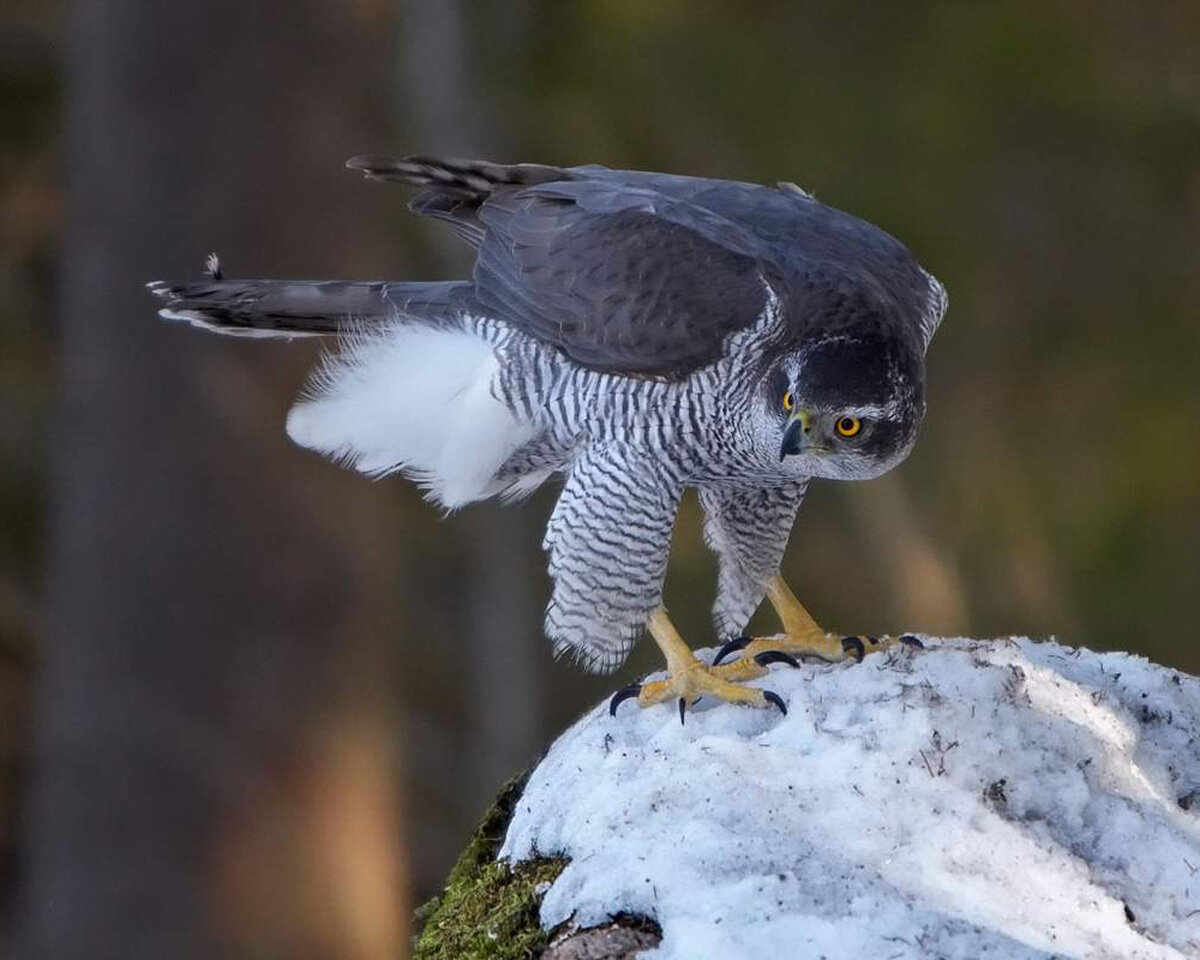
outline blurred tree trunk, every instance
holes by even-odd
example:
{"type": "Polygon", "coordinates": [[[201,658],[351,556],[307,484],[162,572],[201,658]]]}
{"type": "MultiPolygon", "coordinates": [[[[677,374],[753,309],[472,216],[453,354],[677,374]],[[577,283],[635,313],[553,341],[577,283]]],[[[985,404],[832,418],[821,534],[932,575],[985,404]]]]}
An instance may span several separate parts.
{"type": "MultiPolygon", "coordinates": [[[[446,699],[425,707],[421,726],[435,725],[442,733],[414,746],[416,766],[442,767],[438,781],[455,783],[455,794],[438,802],[439,809],[451,805],[445,831],[415,838],[420,889],[438,889],[464,838],[501,782],[529,764],[545,742],[544,692],[540,669],[550,650],[540,624],[545,560],[539,548],[546,514],[536,507],[512,508],[494,502],[475,506],[440,531],[443,537],[456,538],[461,565],[451,606],[455,641],[440,646],[440,655],[452,657],[462,692],[461,708],[446,699]],[[454,742],[454,750],[439,758],[428,754],[445,752],[445,743],[454,742]],[[447,756],[459,767],[452,772],[444,768],[447,756]]],[[[453,0],[435,3],[408,0],[404,4],[399,80],[401,106],[416,152],[515,160],[538,159],[513,155],[523,136],[523,115],[505,100],[514,94],[510,65],[525,61],[531,6],[523,2],[493,6],[468,4],[453,0]]],[[[438,274],[464,276],[471,268],[470,251],[445,228],[432,224],[430,232],[438,274]]]]}
{"type": "Polygon", "coordinates": [[[52,620],[45,654],[27,877],[21,901],[23,957],[397,957],[407,937],[403,848],[398,840],[392,641],[399,626],[384,600],[390,577],[383,492],[288,445],[282,429],[285,406],[314,356],[310,347],[222,340],[158,323],[141,284],[154,277],[196,275],[210,246],[222,252],[231,275],[395,275],[399,265],[376,196],[340,169],[344,157],[385,142],[392,14],[388,3],[267,0],[262,3],[92,0],[74,5],[68,58],[68,164],[72,207],[62,266],[61,404],[54,471],[50,589],[52,620]]]}

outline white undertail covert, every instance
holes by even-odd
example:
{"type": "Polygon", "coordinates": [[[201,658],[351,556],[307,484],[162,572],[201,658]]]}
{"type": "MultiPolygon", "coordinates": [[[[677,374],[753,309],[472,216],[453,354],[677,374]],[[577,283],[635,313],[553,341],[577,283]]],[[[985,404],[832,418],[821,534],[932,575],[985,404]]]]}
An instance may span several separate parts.
{"type": "Polygon", "coordinates": [[[401,472],[418,482],[432,499],[450,510],[493,494],[493,476],[510,455],[534,435],[534,427],[515,418],[511,410],[492,393],[499,366],[492,344],[460,327],[432,327],[396,321],[381,330],[357,332],[345,340],[339,353],[328,355],[309,384],[306,395],[289,413],[286,429],[293,442],[339,460],[372,477],[401,472]]]}

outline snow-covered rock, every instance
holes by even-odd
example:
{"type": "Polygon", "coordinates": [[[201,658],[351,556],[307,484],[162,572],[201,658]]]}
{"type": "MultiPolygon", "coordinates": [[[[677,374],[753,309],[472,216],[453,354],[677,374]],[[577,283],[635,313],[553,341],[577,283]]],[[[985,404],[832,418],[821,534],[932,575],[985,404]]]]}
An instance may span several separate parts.
{"type": "Polygon", "coordinates": [[[927,650],[869,655],[862,664],[779,666],[757,683],[781,693],[790,713],[698,704],[682,727],[672,704],[646,710],[625,703],[613,719],[601,703],[561,737],[538,766],[518,804],[500,856],[516,860],[555,853],[571,859],[541,903],[542,925],[599,923],[620,911],[652,917],[662,926],[663,942],[648,958],[1007,958],[1200,958],[1200,680],[1122,653],[1098,654],[1049,642],[926,640],[927,650]]]}

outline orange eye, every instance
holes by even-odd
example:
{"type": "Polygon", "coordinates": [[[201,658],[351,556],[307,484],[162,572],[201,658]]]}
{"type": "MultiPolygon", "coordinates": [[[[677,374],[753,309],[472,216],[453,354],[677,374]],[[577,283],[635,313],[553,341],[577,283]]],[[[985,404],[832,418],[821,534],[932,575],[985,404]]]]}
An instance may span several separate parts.
{"type": "Polygon", "coordinates": [[[836,432],[841,436],[847,438],[852,437],[860,432],[862,424],[858,418],[850,416],[846,416],[839,419],[835,426],[836,432]]]}
{"type": "Polygon", "coordinates": [[[795,408],[795,400],[791,391],[786,391],[782,401],[783,409],[789,412],[795,408]]]}

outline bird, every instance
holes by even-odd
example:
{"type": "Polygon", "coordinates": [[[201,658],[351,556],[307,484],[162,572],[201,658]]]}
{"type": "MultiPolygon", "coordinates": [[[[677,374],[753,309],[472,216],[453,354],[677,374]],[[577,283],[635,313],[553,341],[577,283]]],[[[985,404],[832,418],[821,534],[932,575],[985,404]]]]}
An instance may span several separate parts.
{"type": "Polygon", "coordinates": [[[643,708],[674,700],[681,715],[702,696],[750,707],[788,709],[776,692],[750,684],[775,663],[798,667],[802,656],[840,662],[918,638],[839,636],[818,626],[779,573],[795,517],[811,479],[867,480],[898,466],[912,451],[925,410],[925,357],[948,304],[946,289],[905,246],[882,229],[820,201],[791,181],[772,185],[585,165],[508,164],[427,156],[357,156],[346,164],[370,180],[418,187],[408,209],[445,225],[476,252],[471,278],[451,281],[346,282],[233,279],[213,254],[200,281],[148,283],[164,317],[225,335],[274,338],[323,337],[333,341],[286,419],[291,440],[371,477],[404,474],[447,512],[485,499],[519,500],[554,478],[562,484],[543,539],[552,586],[543,626],[557,656],[570,656],[590,672],[612,673],[647,632],[665,658],[665,678],[631,684],[612,695],[610,712],[631,697],[643,708]],[[725,642],[711,662],[701,660],[677,630],[662,602],[669,544],[682,496],[695,489],[704,513],[704,537],[719,563],[713,622],[725,642]],[[784,632],[772,637],[748,638],[745,626],[765,597],[777,613],[784,632]]]}

